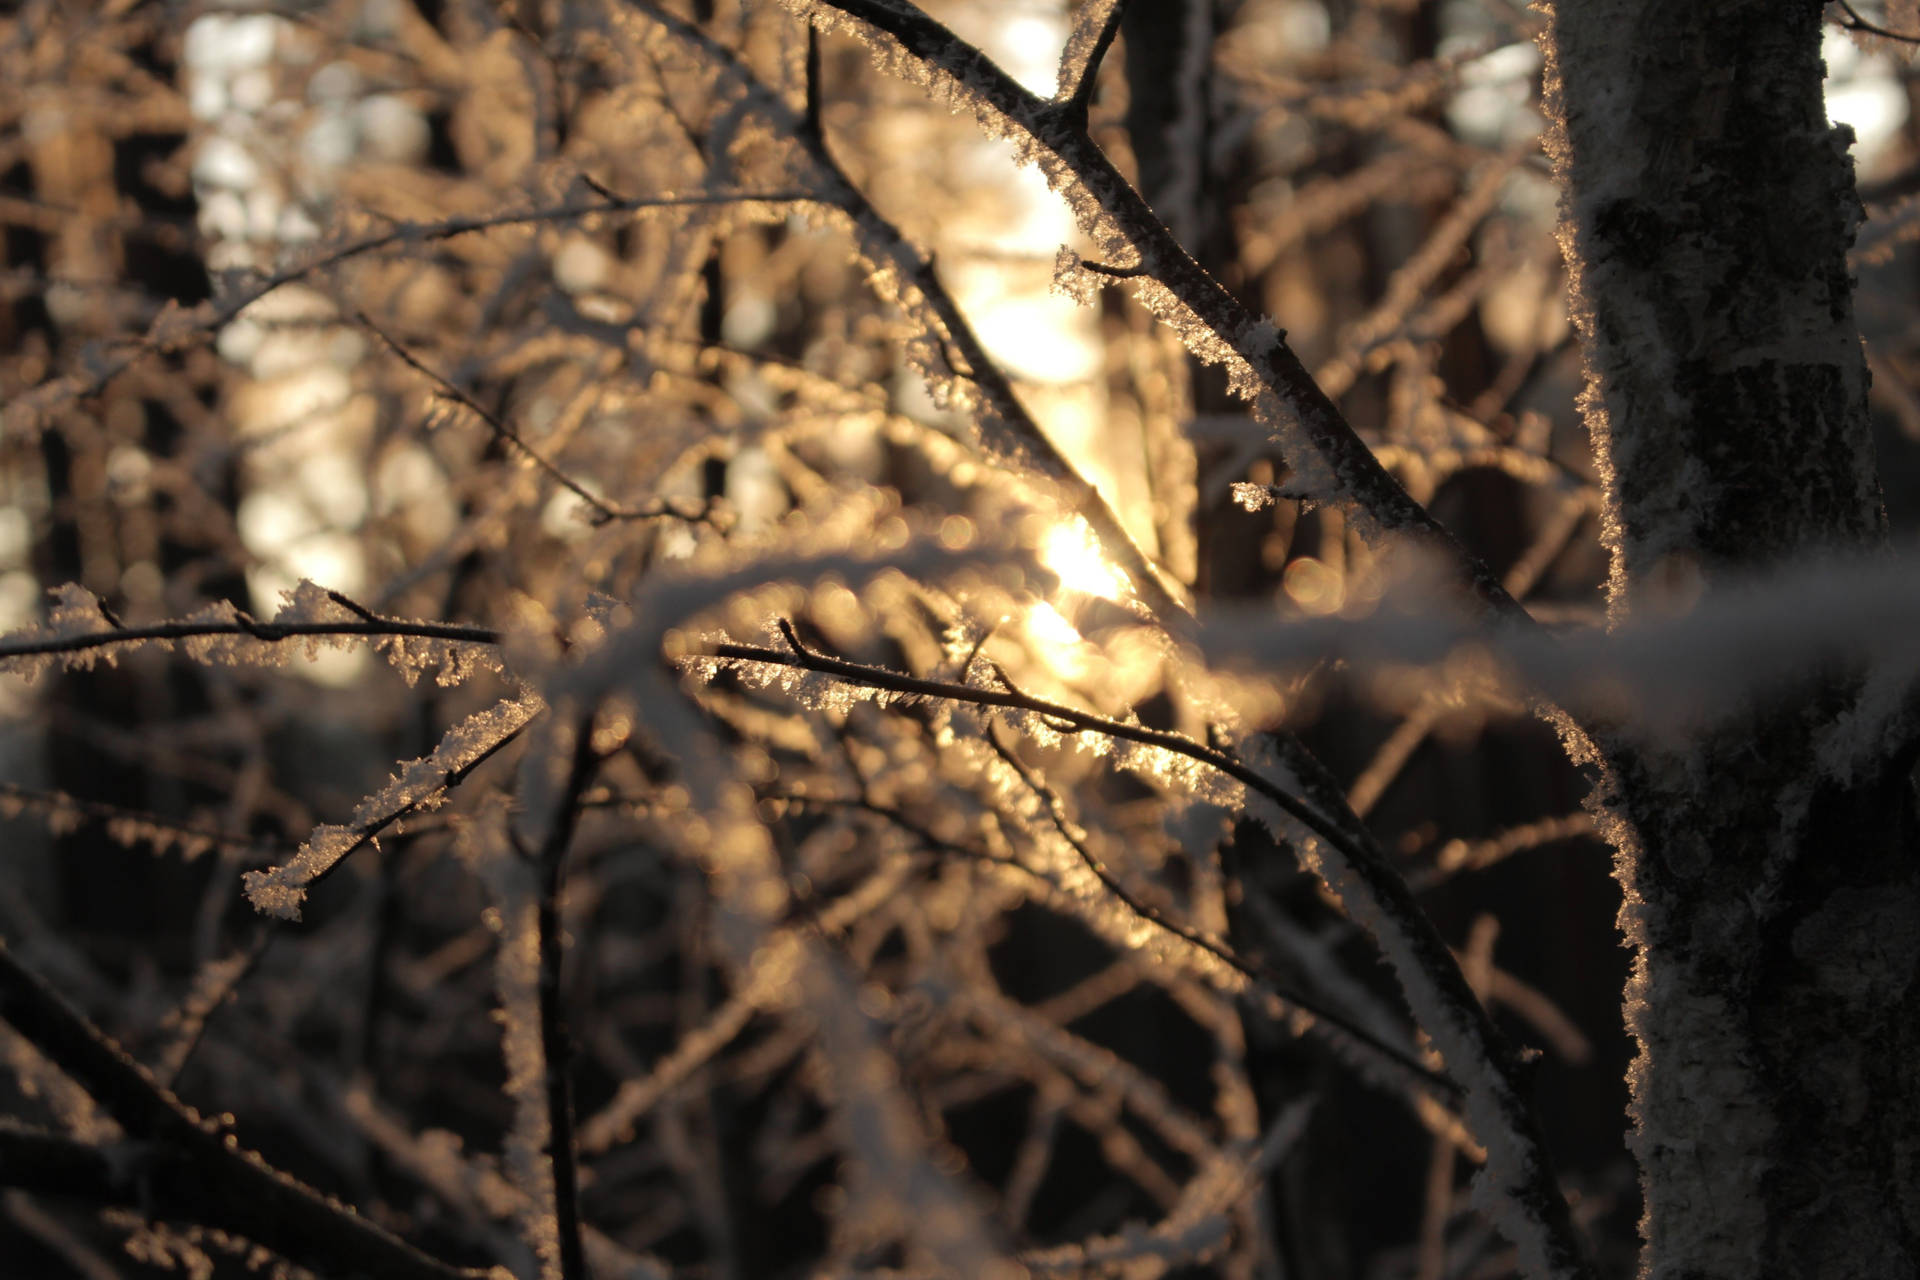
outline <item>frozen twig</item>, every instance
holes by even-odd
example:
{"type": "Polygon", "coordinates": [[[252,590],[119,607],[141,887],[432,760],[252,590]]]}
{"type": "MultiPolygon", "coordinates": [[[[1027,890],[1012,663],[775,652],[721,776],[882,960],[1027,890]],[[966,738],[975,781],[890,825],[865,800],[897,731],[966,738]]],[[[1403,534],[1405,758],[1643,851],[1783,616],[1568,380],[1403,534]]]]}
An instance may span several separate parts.
{"type": "Polygon", "coordinates": [[[936,20],[905,0],[786,0],[802,17],[838,23],[850,18],[861,32],[876,31],[907,54],[905,62],[971,107],[1031,143],[1031,153],[1057,185],[1071,188],[1070,205],[1101,244],[1130,247],[1148,287],[1145,300],[1206,357],[1241,361],[1252,381],[1243,387],[1248,396],[1272,395],[1285,418],[1283,439],[1296,434],[1318,458],[1289,457],[1295,466],[1315,460],[1324,467],[1330,490],[1317,496],[1348,505],[1381,530],[1401,533],[1442,552],[1486,610],[1500,618],[1525,617],[1491,571],[1468,552],[1390,476],[1277,331],[1259,320],[1198,264],[1115,167],[1066,104],[1036,96],[936,20]]]}
{"type": "Polygon", "coordinates": [[[1087,0],[1075,9],[1073,30],[1062,52],[1057,92],[1054,100],[1076,115],[1084,129],[1093,94],[1098,70],[1118,31],[1126,0],[1087,0]]]}
{"type": "MultiPolygon", "coordinates": [[[[1549,1260],[1550,1275],[1580,1277],[1590,1274],[1509,1056],[1446,946],[1387,857],[1364,826],[1321,811],[1231,753],[1171,733],[1128,724],[1003,689],[986,689],[909,676],[809,652],[791,652],[727,643],[712,646],[711,655],[729,661],[770,664],[814,671],[844,682],[908,695],[1025,711],[1069,727],[1172,752],[1217,770],[1245,787],[1249,799],[1268,805],[1309,834],[1302,847],[1310,866],[1343,900],[1388,957],[1411,1004],[1465,1093],[1470,1127],[1489,1152],[1487,1175],[1511,1226],[1533,1233],[1530,1249],[1549,1260]]],[[[1326,792],[1324,779],[1308,777],[1316,792],[1326,792]]]]}

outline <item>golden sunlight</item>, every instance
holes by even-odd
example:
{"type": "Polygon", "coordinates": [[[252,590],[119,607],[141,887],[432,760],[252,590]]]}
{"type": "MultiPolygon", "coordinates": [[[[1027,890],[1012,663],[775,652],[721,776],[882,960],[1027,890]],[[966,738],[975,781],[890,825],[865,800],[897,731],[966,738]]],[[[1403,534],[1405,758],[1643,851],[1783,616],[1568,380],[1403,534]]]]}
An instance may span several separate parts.
{"type": "Polygon", "coordinates": [[[1123,572],[1104,557],[1091,530],[1082,519],[1075,517],[1049,527],[1040,540],[1038,555],[1041,563],[1058,577],[1064,589],[1119,602],[1129,597],[1129,583],[1123,572]]]}
{"type": "Polygon", "coordinates": [[[1035,605],[1024,617],[1024,627],[1032,643],[1032,650],[1058,678],[1075,681],[1086,676],[1090,666],[1086,641],[1072,623],[1052,605],[1043,601],[1035,605]]]}

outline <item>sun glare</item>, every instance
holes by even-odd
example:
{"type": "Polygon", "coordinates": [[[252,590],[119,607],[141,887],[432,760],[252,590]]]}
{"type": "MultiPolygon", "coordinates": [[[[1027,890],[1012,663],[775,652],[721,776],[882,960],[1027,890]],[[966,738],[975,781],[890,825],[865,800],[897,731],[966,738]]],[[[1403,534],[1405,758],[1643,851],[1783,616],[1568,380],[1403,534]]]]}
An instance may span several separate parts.
{"type": "Polygon", "coordinates": [[[1065,589],[1118,602],[1128,598],[1128,582],[1123,572],[1104,557],[1088,526],[1081,519],[1076,518],[1051,526],[1040,540],[1039,557],[1042,564],[1057,576],[1065,589]]]}
{"type": "Polygon", "coordinates": [[[1075,680],[1083,678],[1089,669],[1085,640],[1077,629],[1051,604],[1039,602],[1026,614],[1025,629],[1034,643],[1034,651],[1054,674],[1062,679],[1075,680]]]}

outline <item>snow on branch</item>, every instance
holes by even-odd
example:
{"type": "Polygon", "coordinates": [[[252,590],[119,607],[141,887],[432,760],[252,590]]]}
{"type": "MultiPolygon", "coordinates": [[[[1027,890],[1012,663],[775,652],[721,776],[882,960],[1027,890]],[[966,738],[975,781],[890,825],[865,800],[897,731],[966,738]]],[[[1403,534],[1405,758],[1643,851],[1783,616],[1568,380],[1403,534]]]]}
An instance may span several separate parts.
{"type": "Polygon", "coordinates": [[[1083,124],[1092,98],[1098,69],[1119,30],[1125,0],[1087,0],[1075,9],[1073,30],[1062,52],[1055,100],[1079,114],[1083,124]]]}
{"type": "Polygon", "coordinates": [[[1534,627],[1491,625],[1436,608],[1427,593],[1408,590],[1365,617],[1285,620],[1266,611],[1220,610],[1202,619],[1196,638],[1202,657],[1211,664],[1270,674],[1333,658],[1362,673],[1401,667],[1450,668],[1455,697],[1471,697],[1475,682],[1494,688],[1516,686],[1648,737],[1671,736],[1740,712],[1825,664],[1860,663],[1872,674],[1854,711],[1840,719],[1822,747],[1820,763],[1841,781],[1857,763],[1879,757],[1920,677],[1920,665],[1909,639],[1920,626],[1920,548],[1909,546],[1895,553],[1858,557],[1817,556],[1782,568],[1764,578],[1718,588],[1681,614],[1631,619],[1610,632],[1587,629],[1552,636],[1534,627]]]}
{"type": "Polygon", "coordinates": [[[53,602],[43,623],[0,636],[0,669],[33,679],[56,664],[82,670],[142,647],[177,648],[196,661],[208,664],[277,666],[286,663],[294,647],[286,642],[301,640],[310,659],[321,644],[368,638],[412,684],[429,666],[437,666],[437,683],[447,687],[468,678],[480,665],[497,666],[498,631],[483,627],[379,617],[338,594],[304,580],[284,597],[283,607],[272,622],[260,622],[225,600],[178,620],[139,626],[126,625],[86,588],[70,583],[51,591],[53,602]]]}
{"type": "Polygon", "coordinates": [[[347,824],[320,826],[290,861],[264,871],[249,872],[244,878],[245,895],[258,911],[286,920],[298,920],[307,891],[336,868],[349,854],[375,841],[380,833],[412,814],[435,808],[471,771],[516,738],[545,706],[536,696],[525,694],[501,701],[451,727],[433,753],[405,763],[381,790],[363,799],[347,824]]]}
{"type": "Polygon", "coordinates": [[[906,0],[782,0],[798,17],[849,33],[866,43],[884,68],[923,86],[956,110],[971,110],[989,135],[1010,137],[1021,159],[1038,165],[1108,260],[1138,265],[1133,280],[1140,301],[1175,330],[1198,359],[1227,367],[1231,390],[1248,401],[1283,453],[1299,486],[1321,500],[1340,503],[1356,516],[1362,531],[1403,534],[1436,551],[1494,616],[1523,617],[1496,577],[1396,483],[1296,356],[1272,321],[1255,316],[1199,265],[1099,147],[1069,104],[1033,95],[974,47],[906,0]]]}
{"type": "MultiPolygon", "coordinates": [[[[737,55],[697,27],[663,11],[643,10],[640,15],[666,30],[681,47],[695,52],[742,95],[742,104],[804,150],[811,163],[819,207],[837,209],[851,225],[854,248],[870,271],[870,285],[881,299],[898,308],[914,328],[903,343],[904,354],[939,406],[961,410],[972,428],[971,444],[982,457],[1013,475],[1057,494],[1063,508],[1086,519],[1106,556],[1125,571],[1139,600],[1166,625],[1176,625],[1190,610],[1134,541],[1098,490],[1064,457],[1030,414],[935,271],[931,258],[873,205],[834,158],[820,133],[804,128],[802,118],[777,94],[757,79],[737,55]]],[[[1116,24],[1120,5],[1114,4],[1108,25],[1116,24]]]]}
{"type": "MultiPolygon", "coordinates": [[[[1489,1153],[1480,1181],[1487,1208],[1537,1276],[1577,1277],[1589,1274],[1563,1198],[1549,1174],[1543,1145],[1513,1074],[1513,1065],[1452,955],[1383,850],[1363,825],[1300,798],[1301,782],[1288,787],[1274,778],[1294,779],[1294,770],[1277,758],[1249,762],[1228,751],[1166,732],[1119,722],[1003,688],[985,688],[908,676],[812,653],[721,643],[709,650],[718,659],[808,670],[846,684],[979,706],[1004,707],[1075,732],[1090,731],[1185,758],[1242,784],[1247,808],[1305,860],[1371,934],[1388,959],[1413,1010],[1465,1094],[1469,1127],[1489,1153]]],[[[1339,1020],[1341,1029],[1398,1065],[1404,1058],[1354,1024],[1339,1020]]],[[[1314,1006],[1299,1002],[1318,1016],[1336,1020],[1314,1006]]]]}

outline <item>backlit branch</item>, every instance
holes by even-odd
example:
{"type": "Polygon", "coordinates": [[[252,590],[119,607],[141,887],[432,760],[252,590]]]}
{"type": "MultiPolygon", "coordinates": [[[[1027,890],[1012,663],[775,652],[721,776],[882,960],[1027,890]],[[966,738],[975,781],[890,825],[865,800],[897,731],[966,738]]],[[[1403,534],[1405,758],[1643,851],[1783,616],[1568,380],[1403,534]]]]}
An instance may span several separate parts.
{"type": "MultiPolygon", "coordinates": [[[[801,16],[819,20],[835,10],[880,33],[903,48],[928,73],[957,89],[965,101],[990,109],[1037,147],[1035,157],[1056,184],[1066,183],[1085,196],[1069,200],[1088,231],[1105,244],[1117,241],[1131,248],[1144,278],[1167,294],[1209,334],[1202,356],[1243,360],[1258,385],[1247,390],[1271,393],[1290,423],[1313,449],[1330,472],[1332,491],[1317,496],[1344,503],[1383,530],[1401,533],[1440,550],[1466,581],[1485,609],[1502,619],[1526,616],[1486,566],[1473,556],[1392,478],[1283,338],[1257,318],[1194,260],[1095,142],[1069,102],[1045,99],[1030,92],[973,47],[915,6],[900,0],[787,0],[801,16]]],[[[1143,299],[1166,319],[1172,319],[1191,346],[1198,336],[1150,292],[1143,299]]]]}
{"type": "Polygon", "coordinates": [[[1509,1055],[1449,950],[1386,855],[1363,826],[1330,817],[1232,754],[1173,733],[1125,723],[1020,693],[923,678],[837,659],[795,645],[793,653],[726,642],[712,646],[711,655],[729,661],[774,665],[813,671],[856,686],[957,703],[1027,712],[1073,731],[1089,731],[1159,749],[1202,763],[1244,785],[1250,797],[1266,802],[1311,832],[1311,841],[1299,846],[1309,865],[1369,931],[1390,962],[1413,1009],[1466,1095],[1469,1126],[1490,1152],[1486,1170],[1508,1210],[1505,1223],[1533,1235],[1527,1246],[1549,1260],[1554,1275],[1585,1277],[1590,1273],[1509,1055]]]}

